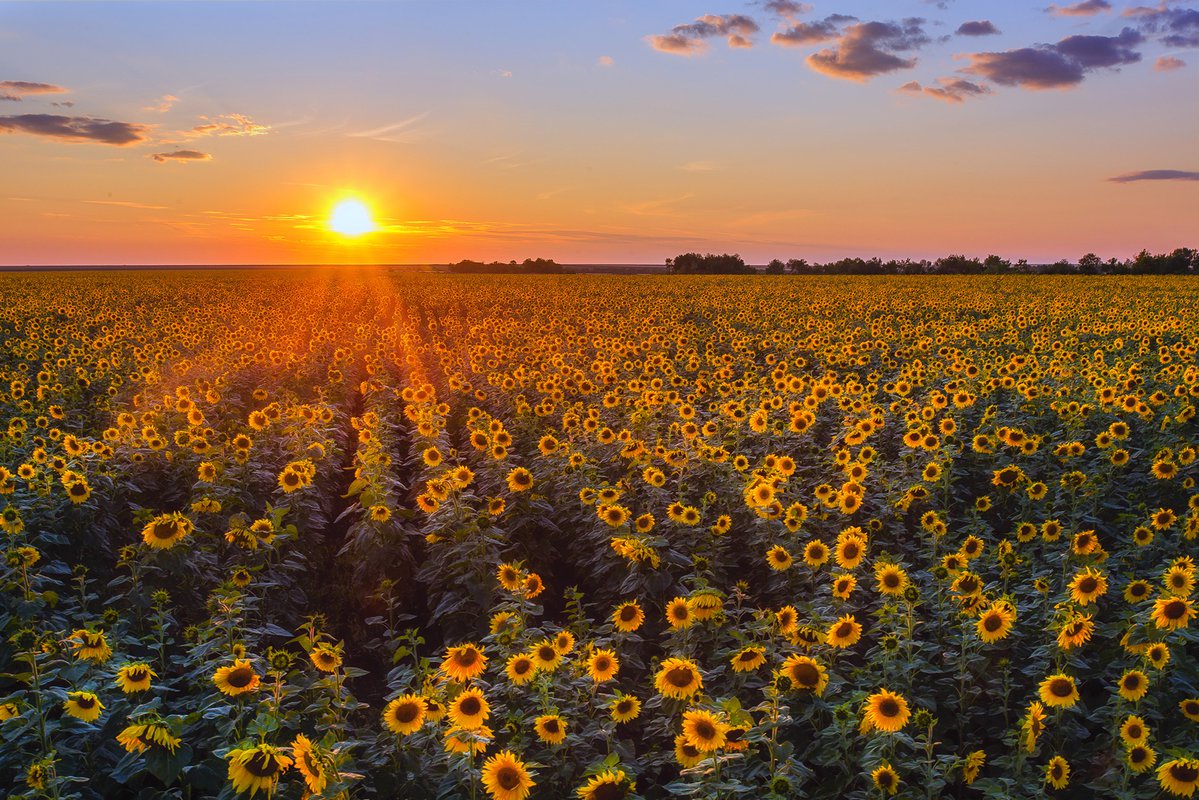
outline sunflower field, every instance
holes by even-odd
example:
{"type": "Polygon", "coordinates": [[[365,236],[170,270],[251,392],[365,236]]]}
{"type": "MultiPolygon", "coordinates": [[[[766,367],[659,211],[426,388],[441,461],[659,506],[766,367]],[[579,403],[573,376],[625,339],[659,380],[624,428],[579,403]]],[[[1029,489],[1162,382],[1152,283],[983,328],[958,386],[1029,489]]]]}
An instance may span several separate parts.
{"type": "Polygon", "coordinates": [[[969,277],[803,278],[442,275],[360,269],[23,274],[0,275],[0,787],[9,798],[666,798],[1192,798],[1199,789],[1199,602],[1195,594],[1199,523],[1199,286],[1186,278],[969,277]]]}

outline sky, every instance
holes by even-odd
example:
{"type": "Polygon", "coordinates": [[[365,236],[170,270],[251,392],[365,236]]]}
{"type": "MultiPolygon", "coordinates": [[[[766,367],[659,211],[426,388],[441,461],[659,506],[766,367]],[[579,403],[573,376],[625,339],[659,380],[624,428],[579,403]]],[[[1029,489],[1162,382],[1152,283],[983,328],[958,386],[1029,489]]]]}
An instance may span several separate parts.
{"type": "Polygon", "coordinates": [[[772,0],[347,1],[343,2],[0,2],[0,264],[419,263],[546,257],[565,263],[658,263],[681,252],[737,252],[753,264],[776,258],[1002,256],[1042,263],[1094,252],[1107,259],[1199,243],[1199,1],[970,2],[966,0],[772,0]],[[346,198],[364,203],[378,229],[355,237],[329,229],[331,210],[346,198]]]}

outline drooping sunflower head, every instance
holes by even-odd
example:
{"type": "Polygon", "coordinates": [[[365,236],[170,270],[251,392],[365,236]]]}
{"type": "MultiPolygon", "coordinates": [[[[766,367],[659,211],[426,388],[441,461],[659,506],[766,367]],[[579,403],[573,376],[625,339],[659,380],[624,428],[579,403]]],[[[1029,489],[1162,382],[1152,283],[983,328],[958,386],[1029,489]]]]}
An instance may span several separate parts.
{"type": "Polygon", "coordinates": [[[293,742],[292,747],[292,756],[295,767],[302,775],[310,791],[315,794],[323,792],[328,783],[332,766],[330,757],[303,734],[299,734],[293,742]]]}
{"type": "Polygon", "coordinates": [[[292,765],[292,759],[273,746],[264,743],[250,748],[239,748],[230,750],[226,756],[229,762],[228,776],[236,792],[249,792],[253,795],[262,790],[269,796],[273,793],[281,776],[292,765]]]}
{"type": "Polygon", "coordinates": [[[608,769],[589,778],[587,782],[576,790],[576,794],[580,800],[623,800],[631,794],[636,788],[635,784],[621,769],[608,769]]]}
{"type": "Polygon", "coordinates": [[[150,689],[152,677],[157,677],[155,672],[144,662],[123,665],[118,671],[115,680],[118,687],[126,694],[144,691],[150,689]]]}
{"type": "Polygon", "coordinates": [[[756,669],[765,662],[765,648],[760,646],[746,646],[731,657],[731,664],[735,672],[748,672],[756,669]]]}

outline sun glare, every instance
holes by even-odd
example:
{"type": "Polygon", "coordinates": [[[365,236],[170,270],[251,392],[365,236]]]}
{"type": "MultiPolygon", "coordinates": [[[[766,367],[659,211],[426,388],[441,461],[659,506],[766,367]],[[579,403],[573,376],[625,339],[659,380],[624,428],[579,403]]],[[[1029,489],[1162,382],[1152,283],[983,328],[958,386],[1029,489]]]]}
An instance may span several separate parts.
{"type": "Polygon", "coordinates": [[[339,202],[334,208],[329,220],[329,229],[346,236],[357,236],[374,231],[378,229],[371,217],[368,209],[363,203],[357,200],[350,199],[339,202]]]}

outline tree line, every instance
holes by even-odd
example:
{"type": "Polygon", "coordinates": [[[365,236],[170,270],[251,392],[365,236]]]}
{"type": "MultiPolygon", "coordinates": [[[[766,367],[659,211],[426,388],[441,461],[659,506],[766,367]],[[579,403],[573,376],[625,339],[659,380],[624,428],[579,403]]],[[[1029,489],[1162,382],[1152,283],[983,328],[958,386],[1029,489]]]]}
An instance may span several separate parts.
{"type": "Polygon", "coordinates": [[[570,271],[550,259],[537,258],[533,259],[528,258],[521,262],[514,261],[504,262],[497,261],[488,263],[469,260],[464,260],[448,265],[448,270],[453,273],[467,273],[471,274],[486,273],[525,274],[562,274],[570,271]]]}
{"type": "MultiPolygon", "coordinates": [[[[822,263],[793,258],[785,261],[775,258],[760,271],[765,274],[826,275],[990,274],[994,275],[1028,273],[1041,274],[1121,275],[1126,274],[1199,274],[1199,251],[1191,248],[1178,248],[1170,253],[1152,254],[1143,249],[1135,258],[1123,260],[1112,258],[1105,261],[1093,253],[1086,253],[1076,263],[1065,259],[1052,264],[1031,264],[1024,259],[1013,262],[993,253],[982,259],[953,254],[935,260],[843,258],[839,260],[822,263]]],[[[685,253],[665,261],[666,269],[673,274],[755,274],[760,270],[748,264],[738,255],[685,253]]]]}

